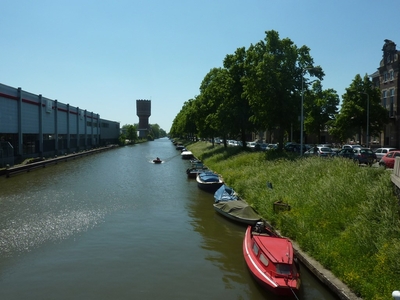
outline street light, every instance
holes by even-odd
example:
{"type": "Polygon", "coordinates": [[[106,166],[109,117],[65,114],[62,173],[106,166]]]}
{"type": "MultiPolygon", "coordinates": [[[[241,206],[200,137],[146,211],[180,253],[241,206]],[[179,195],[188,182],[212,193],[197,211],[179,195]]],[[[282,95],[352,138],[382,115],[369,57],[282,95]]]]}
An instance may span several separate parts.
{"type": "Polygon", "coordinates": [[[367,139],[366,147],[369,148],[369,94],[365,92],[361,92],[359,93],[367,95],[367,116],[366,133],[366,141],[367,139]]]}
{"type": "Polygon", "coordinates": [[[311,67],[310,68],[306,68],[302,69],[302,86],[301,106],[301,122],[300,135],[301,133],[300,140],[300,156],[304,155],[303,154],[303,136],[304,118],[304,110],[303,106],[304,100],[304,75],[303,77],[304,72],[308,70],[313,70],[318,69],[320,68],[311,67]]]}

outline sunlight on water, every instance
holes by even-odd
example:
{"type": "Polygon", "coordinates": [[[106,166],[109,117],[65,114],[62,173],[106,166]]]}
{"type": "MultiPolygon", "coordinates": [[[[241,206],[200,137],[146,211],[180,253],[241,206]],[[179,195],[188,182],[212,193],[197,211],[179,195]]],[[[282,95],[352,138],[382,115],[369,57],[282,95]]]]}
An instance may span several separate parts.
{"type": "Polygon", "coordinates": [[[26,207],[24,211],[20,211],[17,217],[7,221],[7,224],[2,224],[0,232],[0,256],[8,256],[30,250],[48,241],[55,241],[64,239],[72,235],[89,229],[95,226],[102,221],[106,213],[106,210],[90,210],[86,208],[76,209],[65,209],[58,211],[38,211],[38,208],[32,206],[26,207]]]}

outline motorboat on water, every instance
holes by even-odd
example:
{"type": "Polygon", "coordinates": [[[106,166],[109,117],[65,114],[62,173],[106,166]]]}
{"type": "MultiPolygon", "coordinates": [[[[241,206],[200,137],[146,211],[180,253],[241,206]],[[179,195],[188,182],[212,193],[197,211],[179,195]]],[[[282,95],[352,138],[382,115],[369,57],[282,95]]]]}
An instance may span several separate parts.
{"type": "Polygon", "coordinates": [[[191,167],[186,170],[187,176],[188,174],[188,178],[196,178],[198,174],[203,173],[201,172],[209,171],[208,167],[205,166],[202,162],[198,161],[191,161],[191,167]]]}
{"type": "Polygon", "coordinates": [[[224,182],[221,176],[211,171],[206,171],[199,173],[196,178],[197,183],[199,188],[203,190],[211,193],[215,193],[224,183],[224,182]]]}
{"type": "Polygon", "coordinates": [[[162,161],[158,156],[155,160],[154,158],[152,162],[156,164],[158,164],[162,163],[162,161]]]}
{"type": "Polygon", "coordinates": [[[193,153],[190,151],[186,150],[186,151],[181,152],[181,158],[184,159],[190,159],[194,158],[193,153]]]}
{"type": "Polygon", "coordinates": [[[248,226],[245,235],[243,242],[243,253],[245,261],[251,273],[257,282],[265,289],[277,295],[286,296],[291,296],[296,295],[299,291],[301,283],[300,277],[299,266],[292,244],[290,240],[277,234],[269,227],[264,224],[261,220],[254,226],[248,226]]]}
{"type": "Polygon", "coordinates": [[[213,206],[215,210],[223,216],[228,218],[234,221],[247,225],[254,225],[261,220],[261,216],[244,200],[240,198],[238,194],[234,190],[234,189],[224,184],[214,193],[214,202],[213,206]]]}

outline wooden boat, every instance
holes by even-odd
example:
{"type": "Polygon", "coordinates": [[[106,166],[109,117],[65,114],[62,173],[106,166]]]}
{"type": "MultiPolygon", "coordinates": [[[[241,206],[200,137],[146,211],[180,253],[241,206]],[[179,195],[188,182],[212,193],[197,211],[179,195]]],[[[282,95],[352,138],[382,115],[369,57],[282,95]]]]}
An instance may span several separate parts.
{"type": "Polygon", "coordinates": [[[298,263],[294,251],[291,241],[287,238],[281,237],[276,234],[262,222],[258,222],[255,226],[248,226],[245,235],[243,242],[243,252],[245,261],[251,273],[258,283],[265,289],[277,295],[286,296],[292,296],[297,294],[300,288],[301,283],[298,263]]]}
{"type": "Polygon", "coordinates": [[[224,183],[222,177],[219,175],[211,171],[206,171],[198,174],[196,178],[197,183],[199,188],[203,190],[211,193],[215,193],[224,183]]]}

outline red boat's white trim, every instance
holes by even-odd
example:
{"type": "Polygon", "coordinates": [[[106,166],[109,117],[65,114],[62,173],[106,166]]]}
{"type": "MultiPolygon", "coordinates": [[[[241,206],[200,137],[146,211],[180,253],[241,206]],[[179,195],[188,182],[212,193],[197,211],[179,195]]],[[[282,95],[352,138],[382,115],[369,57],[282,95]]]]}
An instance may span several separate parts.
{"type": "Polygon", "coordinates": [[[251,235],[251,227],[248,227],[246,231],[244,242],[245,246],[245,250],[246,254],[252,265],[257,271],[259,275],[266,279],[273,287],[278,287],[278,284],[275,282],[260,269],[257,264],[253,259],[249,252],[248,243],[248,239],[250,239],[252,238],[248,235],[251,235]]]}

